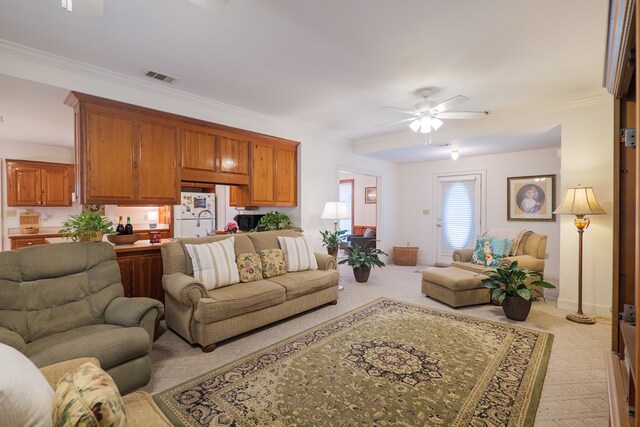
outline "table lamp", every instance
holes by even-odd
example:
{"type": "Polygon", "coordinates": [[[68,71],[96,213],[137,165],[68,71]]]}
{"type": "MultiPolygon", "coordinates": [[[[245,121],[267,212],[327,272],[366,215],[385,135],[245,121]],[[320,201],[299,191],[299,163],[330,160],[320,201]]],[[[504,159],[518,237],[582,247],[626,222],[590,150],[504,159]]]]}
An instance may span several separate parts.
{"type": "Polygon", "coordinates": [[[578,306],[577,313],[568,314],[566,318],[571,321],[583,324],[594,324],[595,320],[583,314],[582,309],[582,269],[583,247],[583,234],[590,224],[590,219],[585,215],[597,215],[606,213],[596,200],[592,187],[579,187],[575,188],[568,188],[560,205],[554,212],[557,214],[566,214],[575,215],[574,223],[577,228],[579,239],[579,256],[578,279],[578,306]]]}
{"type": "Polygon", "coordinates": [[[350,212],[345,202],[335,201],[337,202],[326,202],[320,218],[330,220],[334,220],[334,231],[338,231],[338,221],[342,219],[346,219],[350,218],[350,212]]]}

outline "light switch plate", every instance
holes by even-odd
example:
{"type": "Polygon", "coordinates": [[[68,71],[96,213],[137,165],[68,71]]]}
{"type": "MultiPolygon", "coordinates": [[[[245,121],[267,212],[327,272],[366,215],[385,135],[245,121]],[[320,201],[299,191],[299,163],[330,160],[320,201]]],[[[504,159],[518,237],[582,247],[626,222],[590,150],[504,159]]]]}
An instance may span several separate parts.
{"type": "Polygon", "coordinates": [[[423,215],[430,215],[430,210],[428,209],[423,209],[422,212],[423,215]]]}

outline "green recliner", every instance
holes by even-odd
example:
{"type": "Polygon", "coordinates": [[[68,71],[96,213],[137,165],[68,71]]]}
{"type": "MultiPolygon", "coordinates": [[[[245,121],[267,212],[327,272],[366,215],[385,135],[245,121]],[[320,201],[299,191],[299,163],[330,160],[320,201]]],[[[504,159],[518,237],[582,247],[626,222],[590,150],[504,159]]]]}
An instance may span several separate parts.
{"type": "Polygon", "coordinates": [[[19,350],[40,367],[79,357],[95,357],[116,382],[122,395],[148,384],[151,373],[150,351],[156,326],[164,311],[163,303],[149,298],[125,298],[119,268],[113,247],[108,243],[65,243],[36,246],[0,253],[0,341],[19,350]]]}

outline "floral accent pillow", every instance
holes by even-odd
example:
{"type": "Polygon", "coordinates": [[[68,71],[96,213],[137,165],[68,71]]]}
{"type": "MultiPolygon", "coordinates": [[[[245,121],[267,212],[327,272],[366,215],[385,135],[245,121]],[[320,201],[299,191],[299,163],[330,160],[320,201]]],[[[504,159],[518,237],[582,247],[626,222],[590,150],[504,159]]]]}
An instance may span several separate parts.
{"type": "Polygon", "coordinates": [[[86,362],[74,371],[63,376],[58,382],[55,393],[53,419],[55,427],[70,426],[80,426],[123,427],[129,425],[124,405],[117,387],[112,378],[103,370],[91,362],[86,362]]]}
{"type": "Polygon", "coordinates": [[[481,265],[485,265],[486,260],[485,257],[485,251],[489,250],[493,251],[490,247],[491,238],[487,238],[478,236],[476,239],[476,242],[471,262],[475,264],[481,265]]]}
{"type": "Polygon", "coordinates": [[[505,239],[477,238],[476,245],[472,258],[472,262],[476,264],[490,267],[493,266],[498,266],[504,257],[508,255],[514,240],[505,239]]]}
{"type": "Polygon", "coordinates": [[[263,279],[262,270],[262,263],[260,255],[253,253],[245,253],[237,256],[236,260],[239,274],[240,282],[249,282],[263,279]]]}
{"type": "Polygon", "coordinates": [[[264,278],[267,278],[285,274],[287,271],[282,250],[280,249],[265,249],[260,252],[260,255],[262,267],[262,273],[264,278]]]}

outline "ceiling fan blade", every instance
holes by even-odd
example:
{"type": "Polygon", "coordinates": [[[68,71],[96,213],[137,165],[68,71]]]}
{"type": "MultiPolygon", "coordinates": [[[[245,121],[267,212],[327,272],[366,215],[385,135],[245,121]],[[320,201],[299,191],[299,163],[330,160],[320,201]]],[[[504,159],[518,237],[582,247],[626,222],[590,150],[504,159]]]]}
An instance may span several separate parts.
{"type": "Polygon", "coordinates": [[[212,12],[216,12],[220,10],[226,6],[229,2],[229,0],[189,0],[193,3],[199,6],[212,12]]]}
{"type": "Polygon", "coordinates": [[[420,114],[414,110],[405,109],[397,107],[389,106],[385,106],[387,107],[381,107],[384,109],[388,109],[396,111],[401,113],[414,115],[415,116],[419,116],[420,114]]]}
{"type": "Polygon", "coordinates": [[[456,96],[442,102],[430,109],[431,114],[440,113],[449,110],[469,100],[469,98],[461,95],[456,96]]]}
{"type": "Polygon", "coordinates": [[[103,0],[63,0],[62,3],[63,8],[77,15],[82,16],[95,17],[99,17],[103,16],[103,0]]]}
{"type": "Polygon", "coordinates": [[[475,119],[483,117],[490,113],[487,111],[472,111],[466,112],[460,111],[462,112],[443,112],[435,114],[434,117],[441,119],[475,119]]]}
{"type": "Polygon", "coordinates": [[[409,121],[413,121],[417,119],[414,117],[410,118],[395,121],[378,125],[374,127],[381,127],[388,126],[405,122],[409,121]]]}

